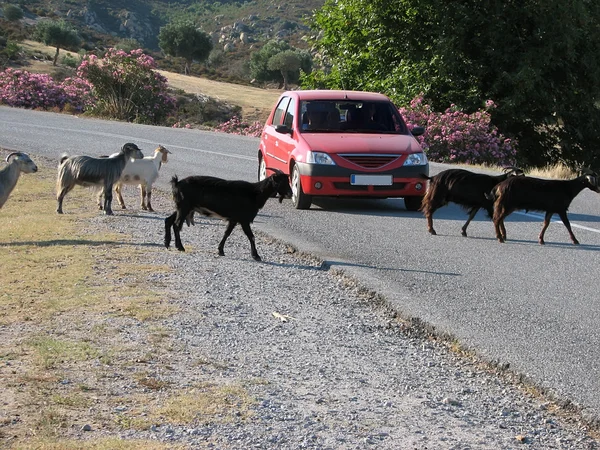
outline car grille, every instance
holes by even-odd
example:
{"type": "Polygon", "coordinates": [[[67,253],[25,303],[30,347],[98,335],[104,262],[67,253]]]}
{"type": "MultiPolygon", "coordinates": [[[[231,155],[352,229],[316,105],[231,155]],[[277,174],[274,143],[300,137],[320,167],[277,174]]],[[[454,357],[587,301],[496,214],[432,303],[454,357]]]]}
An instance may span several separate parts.
{"type": "Polygon", "coordinates": [[[370,169],[375,169],[383,167],[397,160],[401,156],[397,155],[380,155],[358,154],[340,154],[339,156],[349,162],[363,168],[370,169]]]}
{"type": "MultiPolygon", "coordinates": [[[[339,190],[356,191],[360,191],[364,192],[368,191],[370,186],[362,185],[353,185],[348,182],[334,182],[333,184],[335,188],[339,190]]],[[[402,190],[406,188],[406,183],[402,182],[396,182],[389,186],[371,186],[374,191],[385,191],[402,190]]]]}

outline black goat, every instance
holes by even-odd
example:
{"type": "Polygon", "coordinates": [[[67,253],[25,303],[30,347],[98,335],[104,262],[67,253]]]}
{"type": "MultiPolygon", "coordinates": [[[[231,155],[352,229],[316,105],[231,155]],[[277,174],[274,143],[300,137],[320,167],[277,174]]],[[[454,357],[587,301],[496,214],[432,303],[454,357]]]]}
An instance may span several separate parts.
{"type": "Polygon", "coordinates": [[[169,248],[171,240],[171,227],[173,227],[176,248],[181,251],[185,250],[181,242],[180,233],[183,223],[192,212],[198,212],[207,216],[219,217],[228,221],[228,226],[218,247],[219,255],[223,256],[225,242],[235,227],[239,223],[250,242],[252,257],[259,262],[261,259],[256,250],[254,237],[250,226],[261,208],[263,208],[269,198],[278,193],[280,204],[286,198],[291,198],[292,194],[287,175],[277,170],[274,174],[259,182],[251,183],[246,181],[230,180],[207,176],[192,176],[179,180],[175,175],[171,181],[173,196],[177,211],[165,219],[165,234],[164,241],[165,247],[169,248]]]}
{"type": "Polygon", "coordinates": [[[579,177],[569,180],[550,180],[528,177],[516,177],[508,179],[493,188],[491,198],[495,198],[493,220],[498,241],[502,243],[506,241],[506,230],[504,224],[504,219],[515,210],[528,210],[546,212],[542,228],[538,238],[541,245],[545,244],[544,235],[553,214],[558,214],[568,231],[573,244],[579,244],[572,231],[567,215],[567,211],[572,201],[584,188],[588,188],[595,192],[600,192],[598,185],[598,175],[590,169],[582,169],[579,177]]]}
{"type": "Polygon", "coordinates": [[[429,185],[420,209],[426,217],[429,234],[436,235],[433,225],[433,214],[436,210],[450,202],[456,203],[468,211],[469,215],[468,219],[462,228],[462,236],[467,236],[467,227],[481,207],[486,210],[491,219],[493,215],[493,200],[486,198],[486,194],[490,192],[494,186],[510,177],[525,175],[521,169],[513,167],[507,167],[501,175],[495,176],[477,173],[462,169],[450,169],[443,171],[432,177],[421,174],[423,178],[430,180],[429,185]]]}

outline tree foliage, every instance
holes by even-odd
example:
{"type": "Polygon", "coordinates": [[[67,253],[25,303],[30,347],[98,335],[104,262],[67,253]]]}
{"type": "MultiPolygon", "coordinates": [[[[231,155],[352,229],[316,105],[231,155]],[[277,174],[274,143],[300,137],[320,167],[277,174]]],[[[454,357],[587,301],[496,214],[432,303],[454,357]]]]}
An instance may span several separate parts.
{"type": "Polygon", "coordinates": [[[19,7],[15,5],[9,4],[8,4],[4,6],[3,10],[3,14],[6,20],[7,20],[11,22],[17,21],[22,19],[24,15],[23,10],[19,7]]]}
{"type": "Polygon", "coordinates": [[[53,61],[53,65],[55,66],[58,58],[60,49],[75,49],[80,43],[80,39],[77,31],[64,21],[47,20],[43,20],[36,26],[35,37],[37,40],[45,44],[56,48],[56,52],[53,61]]]}
{"type": "Polygon", "coordinates": [[[159,34],[159,46],[164,53],[170,56],[177,57],[181,57],[185,59],[184,73],[189,75],[193,59],[201,62],[207,59],[213,47],[212,39],[207,33],[196,27],[193,21],[174,21],[161,28],[159,34]]]}
{"type": "Polygon", "coordinates": [[[561,1],[509,0],[503,1],[479,0],[327,0],[323,8],[314,15],[311,27],[321,32],[315,46],[322,58],[323,68],[315,75],[305,78],[305,87],[332,87],[381,91],[403,105],[422,92],[435,110],[443,110],[453,104],[469,112],[477,111],[488,98],[498,105],[492,114],[493,123],[504,133],[519,139],[519,164],[536,166],[557,162],[565,162],[573,166],[581,164],[600,166],[600,113],[599,109],[600,73],[600,3],[587,0],[561,1]]]}
{"type": "Polygon", "coordinates": [[[288,43],[282,40],[269,40],[262,48],[251,55],[250,64],[251,77],[260,82],[277,82],[282,86],[286,86],[290,83],[295,83],[299,80],[301,71],[308,74],[312,71],[312,58],[307,51],[294,48],[288,43]]]}

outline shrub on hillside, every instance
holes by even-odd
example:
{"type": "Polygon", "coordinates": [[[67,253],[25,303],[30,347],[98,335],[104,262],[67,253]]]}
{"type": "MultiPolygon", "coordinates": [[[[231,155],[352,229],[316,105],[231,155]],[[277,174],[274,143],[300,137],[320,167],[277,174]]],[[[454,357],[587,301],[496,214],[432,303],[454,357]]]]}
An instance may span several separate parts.
{"type": "Polygon", "coordinates": [[[90,86],[86,81],[76,78],[67,78],[61,83],[57,83],[48,74],[36,74],[10,68],[0,73],[0,103],[11,106],[31,109],[62,110],[69,104],[68,110],[80,112],[93,101],[90,95],[90,86]]]}
{"type": "Polygon", "coordinates": [[[175,106],[175,99],[168,94],[166,78],[155,71],[156,65],[153,58],[147,55],[140,49],[129,52],[113,49],[109,49],[103,57],[99,58],[94,55],[85,56],[77,72],[80,77],[86,79],[92,86],[92,91],[97,100],[91,111],[98,115],[131,122],[151,124],[165,124],[168,116],[173,113],[175,106]]]}
{"type": "Polygon", "coordinates": [[[256,121],[252,123],[246,122],[241,120],[238,116],[234,116],[229,120],[223,123],[216,127],[216,131],[234,134],[256,137],[260,137],[263,127],[263,123],[256,121]]]}
{"type": "Polygon", "coordinates": [[[500,166],[515,165],[516,149],[515,143],[498,132],[497,128],[491,124],[491,118],[488,111],[496,106],[490,99],[486,103],[486,108],[471,114],[467,114],[457,109],[456,105],[451,105],[445,112],[441,113],[433,111],[430,105],[426,104],[422,96],[418,96],[411,101],[410,107],[400,108],[401,113],[410,127],[419,125],[425,128],[425,133],[417,138],[422,145],[429,159],[436,162],[478,164],[500,166]]]}

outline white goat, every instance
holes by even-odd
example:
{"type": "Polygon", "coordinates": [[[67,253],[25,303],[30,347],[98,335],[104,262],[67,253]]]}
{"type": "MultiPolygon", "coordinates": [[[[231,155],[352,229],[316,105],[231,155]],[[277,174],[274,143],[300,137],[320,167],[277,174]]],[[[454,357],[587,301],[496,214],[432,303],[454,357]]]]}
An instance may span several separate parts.
{"type": "Polygon", "coordinates": [[[36,165],[26,153],[18,152],[12,152],[6,158],[7,166],[0,170],[0,209],[4,205],[17,183],[21,173],[35,173],[38,169],[36,165]]]}
{"type": "MultiPolygon", "coordinates": [[[[135,159],[126,165],[118,181],[115,183],[114,188],[118,202],[122,209],[126,209],[123,198],[121,193],[123,185],[139,185],[140,189],[141,201],[140,205],[143,210],[154,211],[151,205],[151,199],[152,187],[159,175],[159,171],[162,164],[168,162],[168,156],[171,152],[161,145],[154,151],[153,156],[147,156],[142,159],[135,159]]],[[[98,196],[98,205],[101,206],[102,191],[98,196]]],[[[111,159],[119,154],[118,153],[109,156],[111,159]]]]}

